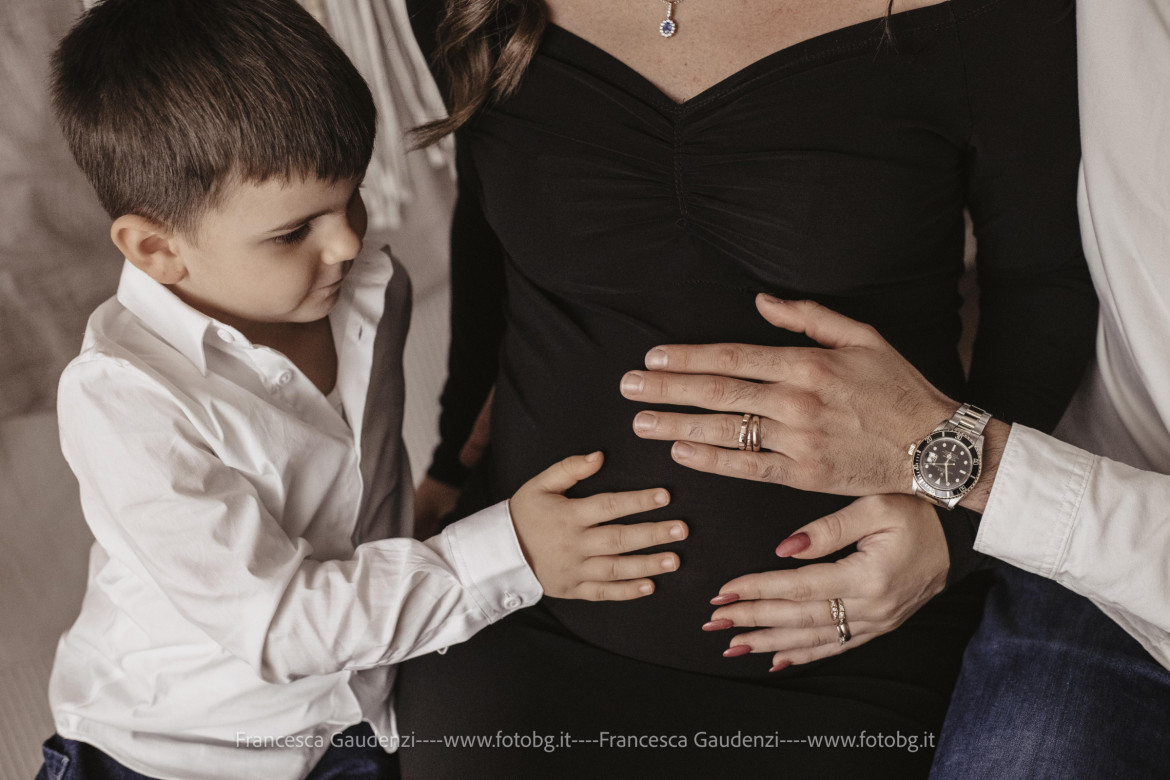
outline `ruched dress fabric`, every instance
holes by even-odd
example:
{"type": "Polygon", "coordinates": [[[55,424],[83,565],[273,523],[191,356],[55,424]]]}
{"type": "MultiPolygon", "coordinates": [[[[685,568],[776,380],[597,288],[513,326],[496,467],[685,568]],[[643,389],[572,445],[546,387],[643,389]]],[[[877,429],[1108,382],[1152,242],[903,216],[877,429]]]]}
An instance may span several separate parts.
{"type": "Polygon", "coordinates": [[[484,111],[458,133],[460,196],[453,229],[453,345],[438,450],[430,474],[450,483],[464,478],[457,455],[491,385],[496,387],[490,453],[467,481],[460,512],[510,496],[526,480],[566,455],[603,450],[606,466],[570,496],[662,486],[672,491],[671,505],[627,521],[681,518],[692,528],[687,541],[667,546],[683,560],[681,570],[660,578],[654,596],[623,604],[544,599],[446,652],[408,662],[402,669],[396,705],[402,729],[423,740],[455,735],[546,734],[595,741],[601,732],[688,737],[688,747],[622,749],[586,741],[561,749],[458,748],[422,741],[401,754],[404,777],[664,776],[708,769],[771,768],[788,777],[925,775],[965,644],[979,617],[984,587],[979,576],[956,582],[895,631],[831,659],[770,674],[771,653],[723,659],[732,632],[702,633],[720,585],[741,574],[805,565],[773,554],[778,542],[801,526],[850,503],[848,498],[699,473],[673,463],[668,443],[640,440],[630,426],[641,405],[622,398],[618,380],[657,344],[732,342],[785,346],[812,342],[768,325],[753,307],[756,293],[812,299],[873,325],[938,387],[1001,418],[1051,430],[1068,402],[1092,350],[1096,303],[1080,245],[1075,201],[1078,156],[1074,14],[1071,0],[954,0],[893,16],[891,45],[876,21],[855,25],[777,51],[679,105],[622,62],[569,31],[550,25],[518,92],[484,111]],[[977,234],[981,321],[969,381],[957,354],[965,208],[970,210],[977,234]],[[918,748],[814,748],[807,736],[860,734],[914,737],[918,748]],[[725,734],[774,735],[775,747],[717,749],[695,744],[696,733],[725,734]]]}

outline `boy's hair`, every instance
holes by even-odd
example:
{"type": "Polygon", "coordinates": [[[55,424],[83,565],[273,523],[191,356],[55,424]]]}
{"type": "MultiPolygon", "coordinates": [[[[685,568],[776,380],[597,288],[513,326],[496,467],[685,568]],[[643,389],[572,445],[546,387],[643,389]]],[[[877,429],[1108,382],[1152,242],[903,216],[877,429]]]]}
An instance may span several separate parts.
{"type": "Polygon", "coordinates": [[[219,205],[227,184],[313,176],[329,181],[362,177],[371,157],[377,116],[367,84],[326,31],[294,0],[104,0],[85,13],[60,44],[53,58],[53,105],[73,154],[111,218],[135,213],[192,236],[206,211],[219,205]]]}

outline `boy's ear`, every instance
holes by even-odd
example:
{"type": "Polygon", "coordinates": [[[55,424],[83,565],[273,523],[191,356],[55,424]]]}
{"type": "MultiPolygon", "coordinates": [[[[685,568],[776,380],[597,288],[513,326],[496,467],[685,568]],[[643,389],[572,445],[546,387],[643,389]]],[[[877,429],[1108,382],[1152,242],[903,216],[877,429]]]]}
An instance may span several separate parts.
{"type": "Polygon", "coordinates": [[[157,282],[167,285],[175,284],[187,276],[187,270],[179,251],[175,233],[164,225],[139,215],[127,214],[116,218],[111,227],[110,235],[113,242],[130,262],[157,282]]]}

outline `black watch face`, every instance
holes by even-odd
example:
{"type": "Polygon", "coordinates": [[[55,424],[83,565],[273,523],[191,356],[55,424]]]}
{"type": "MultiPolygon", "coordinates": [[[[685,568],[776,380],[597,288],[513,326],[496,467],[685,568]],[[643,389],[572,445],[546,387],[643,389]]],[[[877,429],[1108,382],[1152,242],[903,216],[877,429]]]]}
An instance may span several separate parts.
{"type": "Polygon", "coordinates": [[[921,443],[916,451],[914,461],[915,474],[921,486],[938,498],[948,498],[963,494],[974,484],[979,472],[979,457],[973,441],[962,434],[951,431],[935,432],[921,443]]]}

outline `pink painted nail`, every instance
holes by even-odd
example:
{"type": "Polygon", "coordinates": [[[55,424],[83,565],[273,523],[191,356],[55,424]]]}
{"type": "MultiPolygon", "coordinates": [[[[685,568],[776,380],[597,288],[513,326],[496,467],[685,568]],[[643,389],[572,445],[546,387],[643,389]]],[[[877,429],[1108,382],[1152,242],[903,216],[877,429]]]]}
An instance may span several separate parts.
{"type": "Polygon", "coordinates": [[[741,656],[753,652],[750,646],[745,644],[741,644],[729,648],[723,652],[723,656],[728,658],[741,656]]]}
{"type": "Polygon", "coordinates": [[[710,604],[717,606],[727,605],[728,604],[733,603],[739,600],[739,595],[734,593],[722,594],[710,600],[710,604]]]}
{"type": "Polygon", "coordinates": [[[769,669],[770,672],[778,672],[783,670],[787,668],[791,665],[791,661],[782,661],[769,669]]]}
{"type": "Polygon", "coordinates": [[[780,557],[789,557],[807,550],[811,545],[811,540],[808,534],[802,532],[794,534],[782,541],[776,549],[776,555],[780,557]]]}
{"type": "Polygon", "coordinates": [[[702,630],[707,631],[715,631],[722,630],[733,627],[734,623],[731,619],[719,619],[707,622],[702,626],[702,630]]]}

